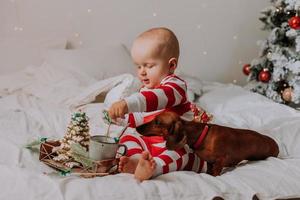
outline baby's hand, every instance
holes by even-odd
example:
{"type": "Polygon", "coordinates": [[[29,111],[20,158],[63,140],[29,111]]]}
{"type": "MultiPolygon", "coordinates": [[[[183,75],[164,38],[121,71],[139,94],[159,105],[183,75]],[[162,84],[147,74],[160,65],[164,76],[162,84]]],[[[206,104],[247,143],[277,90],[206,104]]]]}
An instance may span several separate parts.
{"type": "Polygon", "coordinates": [[[111,119],[116,120],[118,118],[125,118],[125,116],[124,115],[128,113],[128,108],[127,104],[125,100],[121,100],[117,102],[112,104],[113,105],[109,108],[108,113],[111,119]]]}

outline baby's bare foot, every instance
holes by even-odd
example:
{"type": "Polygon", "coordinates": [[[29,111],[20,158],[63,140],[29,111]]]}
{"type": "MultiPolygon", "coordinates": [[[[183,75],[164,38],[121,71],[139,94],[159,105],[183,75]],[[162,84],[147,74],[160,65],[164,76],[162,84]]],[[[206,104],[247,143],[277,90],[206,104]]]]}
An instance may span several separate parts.
{"type": "Polygon", "coordinates": [[[130,158],[126,156],[122,156],[121,158],[120,156],[119,166],[118,171],[119,169],[119,172],[125,173],[129,173],[134,174],[135,171],[138,164],[138,159],[136,158],[130,158]]]}
{"type": "Polygon", "coordinates": [[[152,156],[148,153],[150,152],[143,151],[141,156],[138,162],[138,164],[134,173],[135,178],[140,181],[147,180],[151,178],[153,174],[156,167],[156,163],[152,156]]]}

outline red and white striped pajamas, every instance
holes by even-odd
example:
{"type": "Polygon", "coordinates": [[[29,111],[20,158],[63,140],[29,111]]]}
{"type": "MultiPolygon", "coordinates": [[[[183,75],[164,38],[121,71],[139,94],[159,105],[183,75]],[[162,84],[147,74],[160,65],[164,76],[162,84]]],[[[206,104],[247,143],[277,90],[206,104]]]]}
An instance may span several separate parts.
{"type": "MultiPolygon", "coordinates": [[[[175,75],[169,75],[162,80],[160,85],[153,89],[142,88],[140,92],[132,95],[124,99],[128,106],[129,113],[125,118],[124,123],[130,123],[130,127],[134,128],[150,121],[159,113],[166,110],[173,111],[180,115],[182,119],[190,121],[194,119],[194,113],[191,108],[191,104],[187,99],[186,91],[187,89],[186,82],[175,75]]],[[[186,170],[192,170],[196,172],[202,172],[206,171],[206,163],[200,160],[187,145],[183,148],[175,151],[167,150],[165,144],[163,137],[159,136],[143,136],[136,132],[132,133],[125,133],[121,138],[120,142],[126,145],[128,149],[127,156],[132,157],[138,156],[143,151],[149,151],[156,162],[157,166],[154,175],[155,176],[173,171],[186,170]]]]}

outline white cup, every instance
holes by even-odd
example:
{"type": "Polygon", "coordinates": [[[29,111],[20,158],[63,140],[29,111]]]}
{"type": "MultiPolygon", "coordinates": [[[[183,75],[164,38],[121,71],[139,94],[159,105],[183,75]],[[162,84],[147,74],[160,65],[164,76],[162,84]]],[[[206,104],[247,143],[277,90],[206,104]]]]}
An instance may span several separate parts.
{"type": "Polygon", "coordinates": [[[116,143],[114,139],[115,138],[108,137],[101,135],[90,136],[89,152],[89,156],[92,160],[99,161],[101,160],[114,159],[118,153],[119,154],[122,156],[125,155],[127,151],[127,147],[125,145],[116,143]],[[119,147],[123,147],[124,148],[123,153],[121,153],[118,151],[119,147]]]}

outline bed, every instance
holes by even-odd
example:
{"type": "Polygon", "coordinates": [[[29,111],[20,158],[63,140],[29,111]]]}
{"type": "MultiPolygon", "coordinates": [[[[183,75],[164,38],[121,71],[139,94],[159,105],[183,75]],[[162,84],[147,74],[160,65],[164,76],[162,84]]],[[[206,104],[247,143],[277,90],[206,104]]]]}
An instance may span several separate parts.
{"type": "MultiPolygon", "coordinates": [[[[90,120],[91,135],[104,133],[106,126],[101,117],[102,110],[107,107],[110,102],[132,93],[138,88],[138,81],[130,74],[113,75],[109,78],[100,80],[90,75],[69,67],[56,66],[50,62],[46,62],[38,67],[31,66],[14,73],[0,76],[0,186],[1,190],[0,199],[52,199],[131,199],[171,200],[178,199],[192,200],[207,199],[277,199],[300,198],[300,112],[287,106],[275,103],[264,97],[248,91],[237,85],[206,82],[186,77],[190,85],[188,97],[214,116],[214,123],[235,127],[252,129],[270,136],[276,140],[280,147],[280,157],[260,161],[243,163],[235,168],[224,169],[222,176],[215,177],[205,174],[197,174],[193,172],[185,171],[169,173],[141,183],[136,181],[131,174],[120,174],[86,179],[75,176],[61,177],[51,168],[38,161],[38,153],[23,148],[25,144],[37,138],[45,137],[59,139],[63,137],[70,119],[72,112],[79,108],[86,112],[90,120]],[[96,101],[105,94],[104,102],[96,101]]],[[[116,133],[121,127],[114,126],[113,129],[116,133]]]]}

